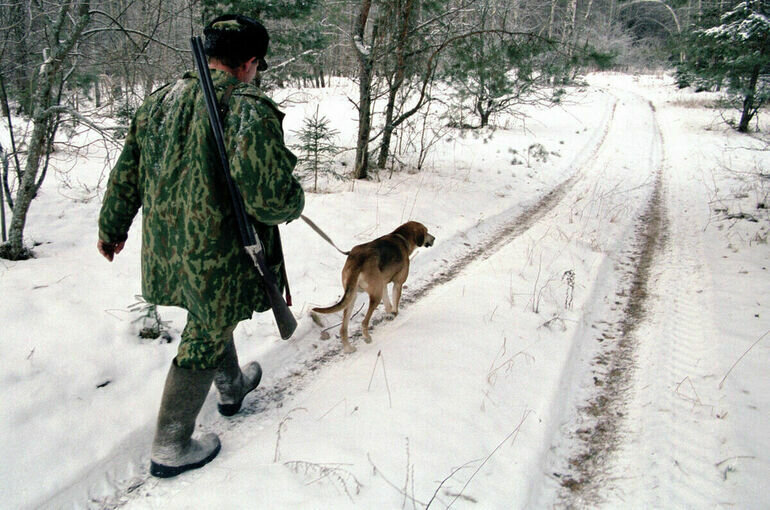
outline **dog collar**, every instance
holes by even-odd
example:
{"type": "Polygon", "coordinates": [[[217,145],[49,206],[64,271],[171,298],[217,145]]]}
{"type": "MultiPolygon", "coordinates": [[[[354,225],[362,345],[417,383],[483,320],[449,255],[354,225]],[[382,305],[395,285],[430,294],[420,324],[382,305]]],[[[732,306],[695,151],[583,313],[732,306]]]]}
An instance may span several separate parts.
{"type": "Polygon", "coordinates": [[[396,233],[395,232],[394,236],[399,238],[403,240],[407,246],[409,246],[409,242],[408,241],[403,235],[396,233]]]}

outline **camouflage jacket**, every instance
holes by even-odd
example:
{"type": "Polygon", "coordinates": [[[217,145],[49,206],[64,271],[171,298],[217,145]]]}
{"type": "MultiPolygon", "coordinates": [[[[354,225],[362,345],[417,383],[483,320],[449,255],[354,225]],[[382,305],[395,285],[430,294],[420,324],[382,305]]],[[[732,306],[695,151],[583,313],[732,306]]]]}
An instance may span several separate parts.
{"type": "MultiPolygon", "coordinates": [[[[124,241],[134,216],[142,208],[142,293],[147,302],[183,307],[206,325],[223,328],[250,317],[253,311],[264,311],[270,306],[252,262],[242,249],[234,212],[220,168],[203,96],[196,75],[188,72],[181,79],[154,92],[138,110],[131,124],[123,150],[110,176],[99,219],[100,240],[114,243],[124,241]]],[[[304,193],[298,181],[292,174],[296,158],[283,143],[282,113],[256,86],[242,83],[224,71],[212,70],[212,77],[219,101],[230,86],[229,111],[224,119],[225,143],[233,177],[243,196],[246,209],[264,246],[266,258],[280,286],[284,286],[281,276],[277,234],[277,224],[298,218],[304,206],[304,193]]]]}

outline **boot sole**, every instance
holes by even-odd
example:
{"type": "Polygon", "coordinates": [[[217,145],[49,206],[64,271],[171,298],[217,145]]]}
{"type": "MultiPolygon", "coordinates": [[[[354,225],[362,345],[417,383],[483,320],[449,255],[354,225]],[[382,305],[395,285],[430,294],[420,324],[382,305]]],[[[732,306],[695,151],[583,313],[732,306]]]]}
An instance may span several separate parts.
{"type": "Polygon", "coordinates": [[[260,366],[260,370],[254,387],[243,395],[243,396],[237,403],[225,404],[218,404],[218,410],[220,414],[226,417],[230,417],[238,413],[241,409],[242,403],[248,393],[255,390],[259,385],[261,381],[262,375],[262,371],[260,366]]]}
{"type": "Polygon", "coordinates": [[[216,448],[206,457],[200,461],[182,466],[167,466],[151,461],[150,474],[155,477],[160,478],[169,478],[177,476],[187,471],[200,468],[212,461],[217,456],[221,449],[221,444],[218,444],[216,448]]]}

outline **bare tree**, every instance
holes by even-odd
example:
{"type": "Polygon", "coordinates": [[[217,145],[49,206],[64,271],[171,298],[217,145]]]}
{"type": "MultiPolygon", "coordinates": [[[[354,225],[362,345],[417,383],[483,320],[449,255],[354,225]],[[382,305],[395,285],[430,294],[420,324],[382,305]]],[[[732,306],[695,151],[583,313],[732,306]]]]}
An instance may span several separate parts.
{"type": "Polygon", "coordinates": [[[35,193],[41,163],[50,144],[50,132],[52,119],[63,111],[55,93],[56,87],[68,75],[66,67],[84,31],[91,19],[90,0],[80,0],[76,3],[71,0],[65,1],[58,6],[58,11],[40,13],[48,20],[50,28],[47,39],[48,46],[44,50],[43,63],[40,67],[31,101],[32,115],[32,133],[29,140],[26,162],[14,205],[7,243],[0,246],[0,256],[12,259],[28,258],[32,254],[23,245],[23,234],[29,208],[35,193]]]}
{"type": "Polygon", "coordinates": [[[368,149],[371,130],[373,98],[372,93],[372,84],[374,76],[375,53],[377,49],[376,44],[379,34],[379,18],[371,22],[372,12],[372,0],[361,0],[358,12],[354,22],[352,37],[353,47],[358,60],[359,68],[358,78],[359,82],[359,101],[357,105],[359,121],[354,172],[354,177],[358,179],[364,179],[368,178],[369,162],[369,156],[368,149]]]}

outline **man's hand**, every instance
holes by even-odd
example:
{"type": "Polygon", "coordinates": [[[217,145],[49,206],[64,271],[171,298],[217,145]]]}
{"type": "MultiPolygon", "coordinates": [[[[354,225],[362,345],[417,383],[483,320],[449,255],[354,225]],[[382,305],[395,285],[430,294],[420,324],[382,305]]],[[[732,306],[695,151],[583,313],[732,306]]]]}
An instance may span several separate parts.
{"type": "Polygon", "coordinates": [[[115,255],[119,254],[122,250],[126,242],[114,243],[109,243],[99,240],[97,244],[97,249],[108,261],[112,262],[115,255]]]}

